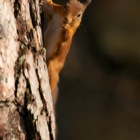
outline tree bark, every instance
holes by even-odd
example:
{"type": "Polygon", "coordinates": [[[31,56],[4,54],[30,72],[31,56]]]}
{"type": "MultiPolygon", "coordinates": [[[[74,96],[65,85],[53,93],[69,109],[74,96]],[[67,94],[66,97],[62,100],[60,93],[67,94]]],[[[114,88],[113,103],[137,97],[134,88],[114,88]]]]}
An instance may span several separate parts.
{"type": "Polygon", "coordinates": [[[52,98],[49,84],[47,67],[46,62],[46,53],[43,47],[41,23],[41,5],[39,0],[0,0],[0,139],[9,140],[23,140],[27,139],[32,140],[55,140],[55,118],[53,108],[52,98]]]}

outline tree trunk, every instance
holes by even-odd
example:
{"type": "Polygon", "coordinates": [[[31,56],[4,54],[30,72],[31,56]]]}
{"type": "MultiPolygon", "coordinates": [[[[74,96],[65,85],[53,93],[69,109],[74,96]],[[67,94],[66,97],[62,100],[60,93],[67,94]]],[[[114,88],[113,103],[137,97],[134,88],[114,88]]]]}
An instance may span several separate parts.
{"type": "Polygon", "coordinates": [[[46,54],[45,49],[43,49],[42,37],[41,20],[41,5],[39,0],[0,0],[0,115],[0,139],[9,140],[55,140],[55,120],[53,108],[52,98],[49,85],[47,68],[46,63],[46,54]]]}

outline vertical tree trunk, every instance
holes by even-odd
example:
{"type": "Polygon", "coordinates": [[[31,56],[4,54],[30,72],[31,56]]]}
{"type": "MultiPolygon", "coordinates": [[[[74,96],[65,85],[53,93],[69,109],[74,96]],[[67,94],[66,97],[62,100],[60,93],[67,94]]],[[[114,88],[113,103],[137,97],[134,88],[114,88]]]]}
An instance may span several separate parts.
{"type": "Polygon", "coordinates": [[[54,116],[52,99],[49,85],[47,67],[45,61],[46,57],[46,53],[43,47],[42,40],[42,36],[40,12],[40,0],[0,0],[0,139],[9,140],[22,140],[26,139],[33,140],[55,140],[55,118],[54,116]]]}

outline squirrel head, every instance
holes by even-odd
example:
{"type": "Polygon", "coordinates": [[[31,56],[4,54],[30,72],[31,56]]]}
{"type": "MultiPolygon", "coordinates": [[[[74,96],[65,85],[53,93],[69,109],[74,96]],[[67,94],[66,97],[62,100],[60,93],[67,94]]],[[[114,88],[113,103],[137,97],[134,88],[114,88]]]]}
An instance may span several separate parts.
{"type": "Polygon", "coordinates": [[[81,1],[75,0],[69,0],[67,4],[63,6],[65,7],[63,7],[64,9],[65,15],[64,20],[63,22],[64,26],[68,26],[68,28],[73,28],[77,29],[80,24],[83,14],[87,6],[90,4],[91,0],[86,0],[86,2],[84,3],[79,2],[81,1]]]}

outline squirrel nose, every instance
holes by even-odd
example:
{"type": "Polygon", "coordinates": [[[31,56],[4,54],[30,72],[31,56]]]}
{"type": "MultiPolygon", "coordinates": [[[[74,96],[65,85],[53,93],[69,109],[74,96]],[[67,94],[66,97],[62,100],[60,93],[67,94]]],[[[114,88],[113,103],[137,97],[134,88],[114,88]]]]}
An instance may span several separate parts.
{"type": "Polygon", "coordinates": [[[68,23],[68,19],[66,17],[63,22],[65,24],[67,24],[68,23]]]}
{"type": "Polygon", "coordinates": [[[70,18],[65,17],[64,22],[63,20],[64,24],[66,24],[71,23],[72,19],[70,18]]]}

